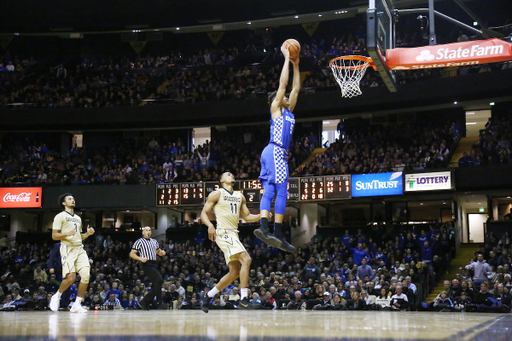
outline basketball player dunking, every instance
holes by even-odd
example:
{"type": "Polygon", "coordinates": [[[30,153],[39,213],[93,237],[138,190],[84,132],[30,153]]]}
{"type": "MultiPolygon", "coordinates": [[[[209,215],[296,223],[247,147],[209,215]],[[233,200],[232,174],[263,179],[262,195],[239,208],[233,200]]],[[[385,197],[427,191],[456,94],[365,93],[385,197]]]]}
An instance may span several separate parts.
{"type": "Polygon", "coordinates": [[[296,248],[284,239],[282,228],[288,192],[287,188],[289,175],[288,165],[286,159],[294,129],[295,119],[292,112],[295,107],[300,89],[299,56],[290,60],[290,53],[287,45],[282,45],[281,50],[285,59],[280,78],[279,89],[268,96],[271,115],[270,142],[263,151],[261,157],[261,171],[259,179],[264,191],[260,204],[261,216],[261,227],[253,232],[257,237],[267,244],[281,249],[288,252],[294,252],[296,248]],[[270,234],[268,223],[269,213],[272,201],[276,192],[275,207],[275,223],[274,234],[270,234]],[[285,94],[288,82],[290,61],[293,65],[293,87],[288,99],[285,94]]]}
{"type": "Polygon", "coordinates": [[[206,203],[201,213],[201,221],[208,226],[208,236],[211,241],[215,241],[224,254],[225,260],[229,268],[228,274],[221,278],[217,285],[202,297],[202,310],[207,313],[210,300],[220,291],[225,288],[236,279],[240,277],[240,291],[241,297],[239,306],[246,309],[249,303],[248,292],[248,288],[249,272],[252,259],[239,239],[238,234],[238,224],[240,216],[247,222],[253,222],[260,219],[260,215],[252,215],[247,207],[245,198],[241,193],[234,192],[233,187],[235,180],[234,175],[229,172],[224,172],[220,178],[221,187],[209,195],[206,203]],[[216,229],[209,219],[208,214],[213,208],[216,216],[217,225],[216,229]]]}

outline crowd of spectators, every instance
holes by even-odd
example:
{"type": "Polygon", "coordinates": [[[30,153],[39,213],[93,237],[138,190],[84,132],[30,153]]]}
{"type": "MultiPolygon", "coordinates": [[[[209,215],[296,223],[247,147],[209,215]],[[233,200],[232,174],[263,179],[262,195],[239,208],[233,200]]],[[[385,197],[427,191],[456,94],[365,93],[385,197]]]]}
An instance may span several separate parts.
{"type": "MultiPolygon", "coordinates": [[[[217,181],[220,174],[227,170],[231,171],[237,179],[257,179],[260,172],[260,154],[267,142],[261,138],[261,132],[256,128],[249,127],[227,134],[223,134],[223,138],[205,142],[188,150],[187,143],[176,137],[174,141],[172,135],[164,135],[156,137],[120,138],[107,147],[91,149],[74,147],[70,152],[64,155],[50,148],[44,143],[25,137],[11,136],[0,147],[0,183],[4,186],[41,186],[64,185],[150,184],[161,183],[201,181],[217,181]]],[[[299,136],[291,142],[288,158],[290,169],[293,169],[309,156],[316,144],[314,134],[299,136]]]]}
{"type": "MultiPolygon", "coordinates": [[[[298,247],[296,254],[289,254],[265,245],[250,235],[241,238],[253,260],[249,286],[253,308],[272,309],[354,309],[415,310],[419,301],[420,288],[435,280],[437,273],[442,273],[449,262],[454,245],[452,232],[449,225],[437,224],[389,233],[383,226],[367,232],[346,230],[344,234],[326,238],[318,233],[309,243],[298,247]]],[[[226,263],[216,244],[210,243],[204,235],[206,229],[202,225],[194,240],[173,241],[168,239],[160,244],[167,254],[159,260],[164,283],[163,300],[178,309],[190,309],[199,308],[197,299],[205,290],[209,290],[227,271],[226,263]]],[[[143,274],[140,264],[128,257],[132,242],[117,241],[115,237],[106,239],[97,234],[96,239],[86,240],[85,248],[91,259],[91,280],[83,302],[93,308],[107,304],[114,307],[137,308],[137,303],[151,285],[143,274]]],[[[50,242],[32,243],[7,243],[4,237],[0,242],[0,300],[4,309],[24,308],[47,309],[47,303],[59,285],[59,277],[48,273],[47,261],[52,247],[50,242]],[[40,302],[36,305],[26,305],[19,302],[40,302]]],[[[239,299],[239,283],[235,281],[218,295],[212,302],[214,308],[235,308],[239,299]]],[[[72,286],[72,299],[76,294],[76,288],[72,286]]],[[[139,235],[134,234],[134,241],[139,235]]]]}
{"type": "Polygon", "coordinates": [[[462,157],[458,160],[459,167],[464,167],[488,165],[506,165],[510,164],[512,152],[510,146],[512,138],[512,117],[510,113],[504,113],[495,115],[489,119],[485,126],[485,130],[481,131],[478,140],[473,146],[469,154],[465,151],[462,157]]]}
{"type": "Polygon", "coordinates": [[[297,170],[297,174],[302,175],[360,174],[414,170],[444,168],[448,166],[452,153],[459,139],[459,127],[456,123],[451,121],[437,122],[433,120],[424,120],[418,117],[416,121],[412,120],[407,122],[387,126],[375,125],[370,125],[360,128],[342,129],[340,139],[328,147],[324,153],[318,154],[312,159],[307,161],[304,166],[297,170]]]}
{"type": "MultiPolygon", "coordinates": [[[[97,58],[82,57],[79,62],[69,62],[55,66],[44,72],[26,74],[27,67],[38,63],[34,58],[22,59],[9,53],[0,57],[0,103],[14,107],[26,106],[37,107],[87,107],[137,106],[152,103],[174,103],[225,100],[239,100],[256,97],[277,89],[281,67],[279,48],[269,46],[271,56],[257,66],[252,63],[244,63],[239,60],[239,51],[236,47],[204,49],[188,53],[174,51],[162,56],[147,56],[136,59],[125,56],[105,56],[97,58]]],[[[337,85],[328,66],[331,59],[341,55],[367,55],[365,30],[360,27],[342,36],[311,38],[302,43],[302,56],[313,60],[315,67],[309,68],[302,86],[304,93],[337,89],[337,85]]],[[[423,69],[397,72],[397,83],[402,84],[443,76],[442,69],[423,69]]],[[[398,30],[396,45],[408,47],[425,45],[425,41],[421,35],[407,29],[398,30]]],[[[512,66],[505,63],[472,67],[460,68],[460,74],[496,70],[512,66]]],[[[370,69],[361,82],[362,87],[384,86],[377,72],[370,69]]]]}
{"type": "Polygon", "coordinates": [[[444,280],[444,289],[427,308],[438,311],[469,311],[492,312],[510,312],[512,305],[512,296],[509,291],[512,289],[511,272],[512,260],[509,235],[507,231],[499,238],[493,233],[486,234],[485,243],[465,267],[461,267],[453,280],[444,280]]]}

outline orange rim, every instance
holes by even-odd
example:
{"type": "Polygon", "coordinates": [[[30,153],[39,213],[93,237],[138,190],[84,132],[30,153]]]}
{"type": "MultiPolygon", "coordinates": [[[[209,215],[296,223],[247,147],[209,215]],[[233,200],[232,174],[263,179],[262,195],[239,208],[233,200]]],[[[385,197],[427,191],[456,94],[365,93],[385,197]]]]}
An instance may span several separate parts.
{"type": "Polygon", "coordinates": [[[358,55],[346,55],[348,56],[343,56],[337,57],[331,60],[330,59],[329,65],[331,68],[342,69],[357,70],[367,68],[371,66],[374,70],[378,70],[377,69],[371,57],[367,57],[358,55]],[[357,66],[346,66],[336,65],[335,62],[342,59],[345,60],[358,60],[364,62],[369,64],[364,64],[357,66]]]}

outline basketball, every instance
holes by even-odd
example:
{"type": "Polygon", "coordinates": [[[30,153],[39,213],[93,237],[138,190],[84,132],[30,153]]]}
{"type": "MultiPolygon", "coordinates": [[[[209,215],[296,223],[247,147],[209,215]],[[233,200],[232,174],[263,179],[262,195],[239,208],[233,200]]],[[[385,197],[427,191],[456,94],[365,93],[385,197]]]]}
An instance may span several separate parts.
{"type": "Polygon", "coordinates": [[[298,57],[300,53],[301,49],[300,43],[297,40],[293,39],[287,39],[283,44],[283,45],[287,44],[289,46],[290,58],[291,59],[298,57]]]}

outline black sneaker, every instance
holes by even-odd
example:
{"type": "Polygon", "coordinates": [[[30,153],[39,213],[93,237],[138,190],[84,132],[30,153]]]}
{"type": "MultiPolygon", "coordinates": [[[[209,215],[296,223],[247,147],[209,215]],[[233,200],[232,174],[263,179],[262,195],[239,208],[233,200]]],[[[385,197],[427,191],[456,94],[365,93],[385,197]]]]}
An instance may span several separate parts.
{"type": "Polygon", "coordinates": [[[201,308],[203,312],[208,313],[209,309],[208,309],[210,302],[210,297],[205,293],[202,299],[202,301],[201,308]]]}
{"type": "Polygon", "coordinates": [[[274,236],[269,230],[260,226],[261,227],[253,231],[253,234],[258,238],[268,245],[276,248],[280,248],[282,244],[282,241],[274,236]]]}
{"type": "Polygon", "coordinates": [[[294,246],[287,242],[285,238],[284,237],[280,237],[281,245],[277,247],[285,252],[294,253],[296,252],[296,248],[294,246]]]}
{"type": "Polygon", "coordinates": [[[240,300],[239,304],[239,308],[243,309],[247,309],[249,306],[249,300],[247,297],[245,298],[241,300],[240,300]]]}

